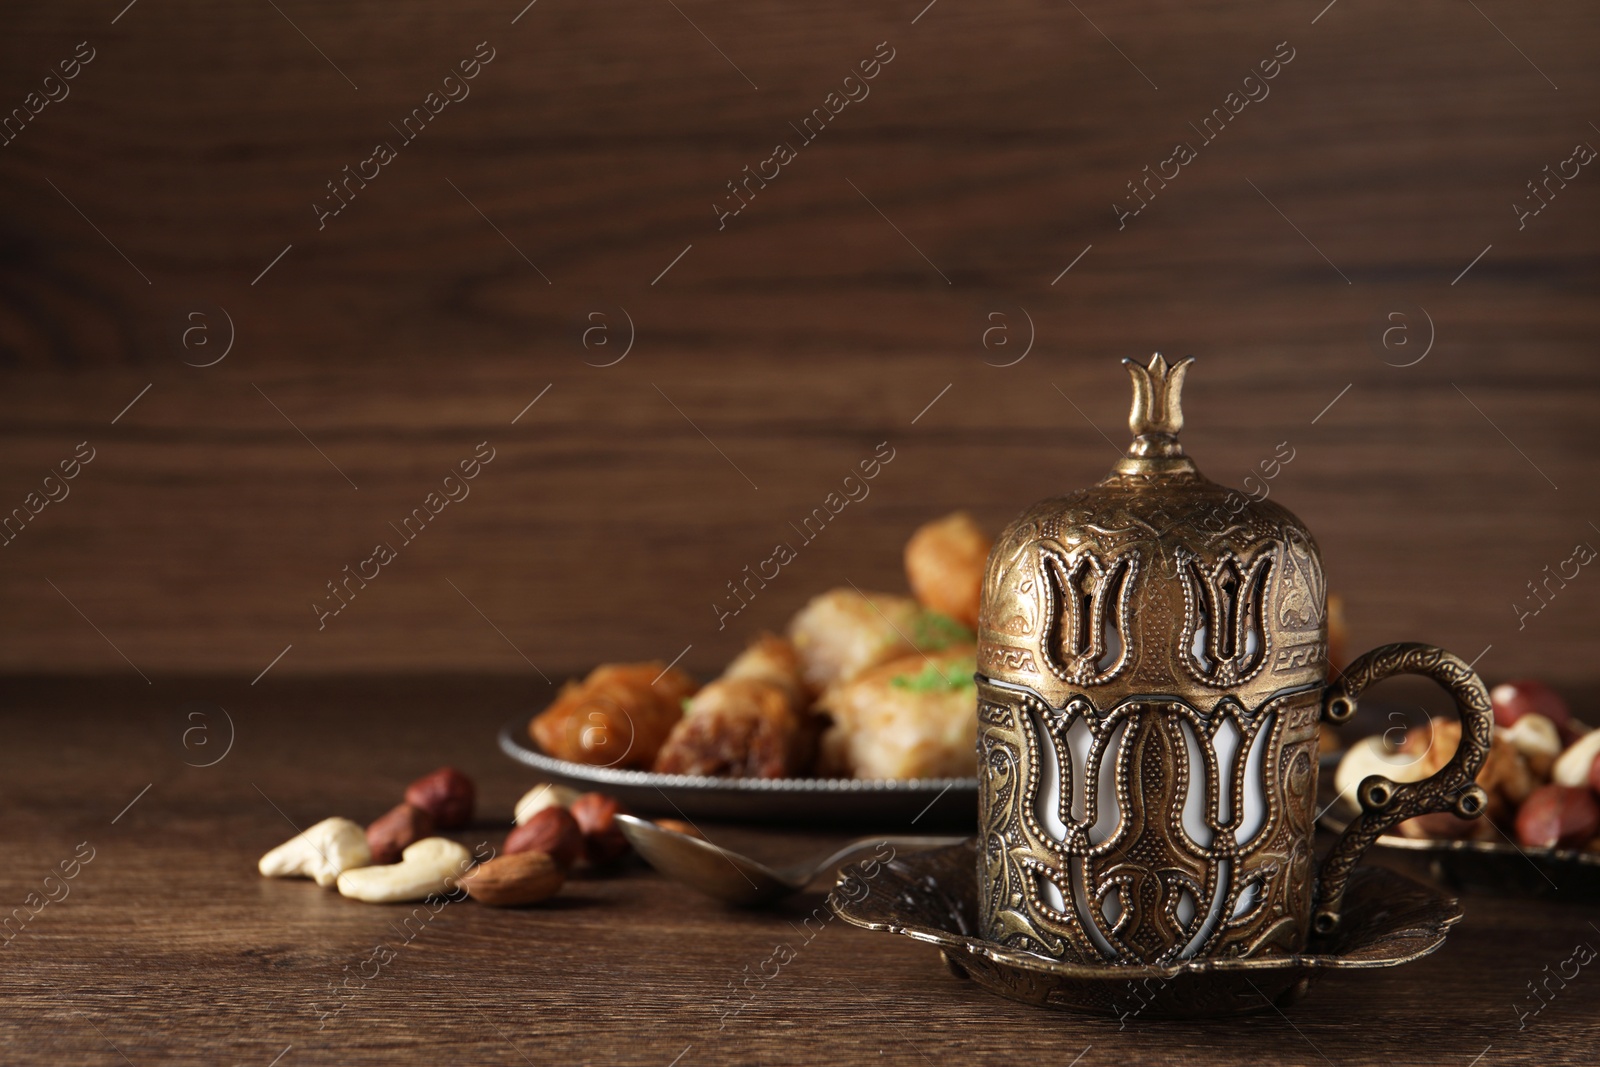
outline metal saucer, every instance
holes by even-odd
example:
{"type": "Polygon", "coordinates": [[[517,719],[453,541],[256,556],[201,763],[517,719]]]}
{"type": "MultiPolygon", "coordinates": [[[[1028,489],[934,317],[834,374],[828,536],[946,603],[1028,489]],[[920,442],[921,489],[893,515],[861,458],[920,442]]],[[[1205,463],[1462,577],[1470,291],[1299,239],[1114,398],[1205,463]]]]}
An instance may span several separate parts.
{"type": "Polygon", "coordinates": [[[1394,967],[1433,953],[1464,914],[1456,901],[1382,867],[1361,866],[1352,873],[1344,899],[1343,920],[1336,932],[1304,953],[1286,957],[1194,960],[1171,965],[1101,965],[1061,962],[981,939],[976,934],[976,845],[970,841],[964,845],[897,856],[869,873],[856,863],[845,866],[828,901],[833,911],[848,923],[866,929],[897,933],[938,947],[950,971],[994,993],[1039,1007],[1124,1018],[1211,1018],[1285,1008],[1303,998],[1315,980],[1327,971],[1394,967]]]}

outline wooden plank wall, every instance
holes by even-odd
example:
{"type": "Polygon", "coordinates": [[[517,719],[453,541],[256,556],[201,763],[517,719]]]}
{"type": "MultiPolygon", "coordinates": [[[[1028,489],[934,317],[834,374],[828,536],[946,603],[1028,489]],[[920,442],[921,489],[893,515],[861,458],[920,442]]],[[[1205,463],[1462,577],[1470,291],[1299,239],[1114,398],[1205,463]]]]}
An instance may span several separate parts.
{"type": "Polygon", "coordinates": [[[1322,3],[805,3],[516,1],[238,4],[109,0],[10,10],[0,42],[0,108],[43,103],[0,150],[0,510],[19,506],[84,441],[94,458],[0,550],[0,671],[254,675],[290,644],[274,672],[564,671],[603,659],[677,656],[702,671],[830,585],[900,588],[899,547],[916,522],[964,506],[996,528],[1032,499],[1098,479],[1125,439],[1126,356],[1194,354],[1184,440],[1208,474],[1235,485],[1287,440],[1295,453],[1270,490],[1316,530],[1358,644],[1428,638],[1481,661],[1485,674],[1593,679],[1600,578],[1583,570],[1533,616],[1527,585],[1600,537],[1595,432],[1599,177],[1574,146],[1600,144],[1593,5],[1322,3]],[[714,603],[883,441],[895,459],[748,608],[720,630],[714,603]],[[483,441],[494,457],[413,543],[390,530],[483,441]],[[398,544],[394,561],[320,630],[313,603],[383,540],[398,544]],[[727,185],[748,167],[776,176],[734,200],[727,185]],[[808,142],[800,120],[842,105],[808,142]]]}

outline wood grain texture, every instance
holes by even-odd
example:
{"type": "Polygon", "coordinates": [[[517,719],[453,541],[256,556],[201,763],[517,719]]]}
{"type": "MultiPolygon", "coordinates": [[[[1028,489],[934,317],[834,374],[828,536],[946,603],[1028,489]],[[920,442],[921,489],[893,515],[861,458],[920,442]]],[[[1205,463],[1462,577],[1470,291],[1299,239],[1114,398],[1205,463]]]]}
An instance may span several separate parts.
{"type": "MultiPolygon", "coordinates": [[[[1600,984],[1586,968],[1519,1031],[1515,1006],[1533,1007],[1525,983],[1543,981],[1581,942],[1596,943],[1593,906],[1466,896],[1466,918],[1435,955],[1398,969],[1328,976],[1287,1019],[1274,1013],[1210,1024],[1088,1019],[1014,1005],[950,977],[931,948],[829,922],[804,945],[796,930],[821,902],[821,887],[774,911],[730,910],[635,867],[614,878],[575,878],[549,906],[511,911],[451,903],[401,946],[404,908],[359,904],[305,882],[261,880],[254,861],[301,826],[335,812],[366,821],[390,807],[410,779],[448,760],[478,780],[480,821],[457,839],[500,845],[514,800],[531,784],[524,770],[492,750],[493,731],[527,698],[523,685],[437,678],[349,683],[282,680],[271,690],[231,680],[161,679],[128,695],[120,682],[13,682],[1,724],[0,798],[8,815],[0,903],[14,909],[83,841],[96,850],[61,901],[46,906],[3,950],[0,1043],[9,1062],[210,1064],[413,1063],[671,1063],[954,1062],[1121,1063],[1466,1065],[1492,1046],[1485,1064],[1588,1064],[1600,1035],[1600,984]],[[228,710],[237,732],[232,751],[210,769],[183,765],[213,760],[178,709],[189,700],[213,700],[228,710]],[[782,944],[798,952],[736,1015],[729,994],[782,944]],[[399,955],[379,972],[365,965],[379,944],[399,955]],[[348,976],[344,1010],[323,1020],[348,976]]],[[[818,853],[840,837],[708,826],[711,837],[774,859],[818,853]]],[[[224,742],[224,721],[213,713],[208,744],[224,742]]]]}
{"type": "Polygon", "coordinates": [[[1586,169],[1520,230],[1510,204],[1587,139],[1598,13],[1576,2],[1540,8],[1373,2],[1100,6],[940,3],[923,12],[840,3],[603,5],[465,4],[137,4],[120,15],[86,3],[13,11],[0,44],[0,106],[19,102],[84,39],[96,57],[0,154],[0,510],[15,507],[83,440],[97,459],[0,554],[0,670],[125,670],[256,674],[291,643],[276,672],[487,670],[678,655],[708,670],[819,591],[845,582],[900,589],[899,548],[915,523],[960,505],[995,529],[1036,498],[1101,477],[1123,440],[1128,387],[1116,360],[1160,349],[1201,358],[1187,394],[1189,450],[1213,478],[1235,485],[1283,440],[1297,451],[1272,491],[1316,530],[1359,648],[1397,639],[1433,640],[1480,662],[1485,674],[1593,678],[1595,580],[1585,574],[1519,628],[1528,583],[1596,533],[1596,187],[1586,169]],[[898,457],[873,487],[725,630],[711,604],[882,440],[898,457]],[[324,630],[311,606],[482,440],[498,455],[473,488],[324,630]],[[886,40],[895,59],[722,230],[711,205],[886,40]],[[1295,58],[1120,231],[1112,205],[1198,123],[1286,40],[1295,58]],[[485,40],[496,58],[409,144],[392,128],[485,40]],[[379,140],[400,144],[394,159],[320,231],[312,205],[379,140]],[[1400,308],[1421,345],[1420,307],[1437,333],[1426,359],[1373,345],[1400,308]],[[608,313],[613,347],[582,347],[592,311],[608,313]],[[983,348],[993,312],[1006,314],[1012,346],[983,348]],[[1022,348],[1022,308],[1037,330],[1028,358],[1002,369],[1022,348]],[[608,368],[622,342],[621,308],[636,326],[631,353],[608,368]]]}

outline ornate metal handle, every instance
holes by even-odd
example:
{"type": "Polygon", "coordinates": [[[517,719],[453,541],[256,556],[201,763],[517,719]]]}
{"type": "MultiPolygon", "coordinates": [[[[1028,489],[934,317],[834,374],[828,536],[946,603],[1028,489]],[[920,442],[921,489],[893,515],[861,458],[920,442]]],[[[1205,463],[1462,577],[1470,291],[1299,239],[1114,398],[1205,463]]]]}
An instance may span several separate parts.
{"type": "Polygon", "coordinates": [[[1464,818],[1477,818],[1487,806],[1487,794],[1474,780],[1488,755],[1494,719],[1486,687],[1473,670],[1458,657],[1443,649],[1420,643],[1400,643],[1381,646],[1359,657],[1324,691],[1321,718],[1338,726],[1354,716],[1358,695],[1372,684],[1398,674],[1425,674],[1452,694],[1462,725],[1461,741],[1450,761],[1433,776],[1416,783],[1395,783],[1380,775],[1365,777],[1356,790],[1361,812],[1347,827],[1321,864],[1313,929],[1323,935],[1337,927],[1342,897],[1350,871],[1376,838],[1404,819],[1435,812],[1451,811],[1464,818]]]}

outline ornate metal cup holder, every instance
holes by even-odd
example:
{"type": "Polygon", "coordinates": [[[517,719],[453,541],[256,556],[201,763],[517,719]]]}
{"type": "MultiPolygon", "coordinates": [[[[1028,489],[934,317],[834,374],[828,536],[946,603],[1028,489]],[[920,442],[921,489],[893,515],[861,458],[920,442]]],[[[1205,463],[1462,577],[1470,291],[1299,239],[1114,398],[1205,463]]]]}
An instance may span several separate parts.
{"type": "Polygon", "coordinates": [[[1060,962],[978,938],[975,842],[905,855],[878,866],[870,875],[854,864],[843,867],[828,904],[844,921],[864,929],[898,933],[939,948],[950,971],[997,994],[1040,1007],[1124,1018],[1191,1018],[1241,1014],[1286,1007],[1304,997],[1315,979],[1326,971],[1394,967],[1435,952],[1463,913],[1456,901],[1382,867],[1358,867],[1351,874],[1337,931],[1304,953],[1281,957],[1195,959],[1172,965],[1119,965],[1060,962]]]}

